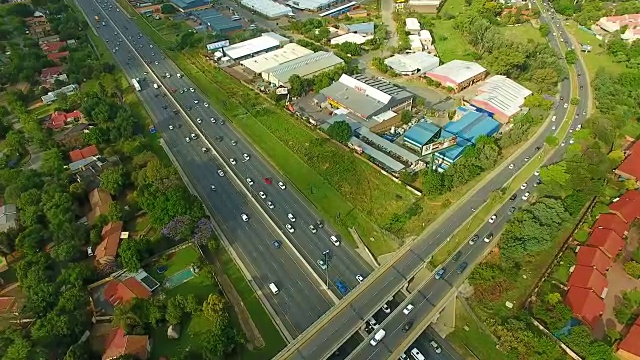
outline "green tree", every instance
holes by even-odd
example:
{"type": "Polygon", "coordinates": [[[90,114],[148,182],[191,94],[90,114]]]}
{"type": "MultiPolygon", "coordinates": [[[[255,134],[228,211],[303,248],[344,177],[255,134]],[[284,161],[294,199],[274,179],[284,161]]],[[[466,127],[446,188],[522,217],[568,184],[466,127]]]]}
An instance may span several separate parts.
{"type": "Polygon", "coordinates": [[[567,50],[565,53],[565,59],[569,65],[572,65],[576,63],[578,59],[578,57],[575,51],[576,50],[567,50]]]}
{"type": "Polygon", "coordinates": [[[129,238],[122,241],[118,249],[119,260],[123,267],[129,271],[134,272],[141,268],[141,262],[148,256],[149,246],[149,241],[144,238],[129,238]]]}
{"type": "Polygon", "coordinates": [[[545,144],[550,145],[548,146],[556,147],[559,145],[560,141],[557,136],[550,135],[545,138],[545,144]]]}
{"type": "Polygon", "coordinates": [[[42,155],[42,163],[41,170],[45,173],[52,176],[58,176],[64,174],[65,170],[64,168],[65,164],[62,154],[58,149],[52,149],[45,151],[42,155]]]}
{"type": "Polygon", "coordinates": [[[407,124],[409,124],[413,118],[413,113],[409,110],[403,110],[401,113],[401,122],[406,125],[407,124]]]}
{"type": "Polygon", "coordinates": [[[106,190],[110,193],[114,195],[119,194],[123,189],[126,183],[126,172],[123,166],[114,166],[103,171],[100,176],[100,187],[106,190]]]}
{"type": "Polygon", "coordinates": [[[166,313],[165,315],[166,319],[170,325],[174,325],[180,323],[186,311],[185,307],[186,301],[181,295],[177,295],[176,297],[170,298],[167,304],[166,313]]]}
{"type": "Polygon", "coordinates": [[[327,129],[327,133],[332,139],[341,143],[345,144],[351,139],[352,135],[352,129],[350,125],[346,121],[337,121],[331,124],[327,129]]]}
{"type": "Polygon", "coordinates": [[[116,202],[112,202],[109,206],[107,217],[110,221],[123,221],[124,219],[124,210],[122,206],[118,203],[116,202]]]}
{"type": "Polygon", "coordinates": [[[176,9],[175,8],[172,4],[167,3],[163,3],[165,4],[162,4],[160,9],[162,14],[172,14],[176,13],[176,9]]]}
{"type": "Polygon", "coordinates": [[[639,263],[635,261],[629,261],[624,264],[624,266],[625,272],[630,276],[636,279],[640,279],[640,263],[639,263]]]}
{"type": "Polygon", "coordinates": [[[538,29],[541,36],[545,37],[545,38],[549,35],[550,31],[550,27],[549,25],[545,23],[541,23],[538,29]]]}
{"type": "Polygon", "coordinates": [[[225,298],[217,294],[210,294],[206,301],[203,303],[202,308],[203,313],[206,317],[215,322],[224,322],[228,320],[228,314],[226,310],[227,304],[225,298]]]}
{"type": "Polygon", "coordinates": [[[577,97],[572,97],[570,101],[570,104],[573,105],[578,105],[580,103],[580,99],[577,97]]]}

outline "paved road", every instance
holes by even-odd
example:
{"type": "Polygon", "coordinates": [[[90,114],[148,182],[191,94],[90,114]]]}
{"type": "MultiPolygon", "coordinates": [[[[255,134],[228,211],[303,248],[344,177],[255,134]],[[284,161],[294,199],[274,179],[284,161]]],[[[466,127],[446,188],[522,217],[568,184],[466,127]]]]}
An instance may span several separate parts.
{"type": "MultiPolygon", "coordinates": [[[[539,155],[535,147],[542,147],[545,137],[556,132],[560,125],[558,121],[549,123],[546,128],[532,144],[531,148],[524,150],[514,163],[515,168],[511,171],[506,167],[466,201],[447,221],[438,226],[426,236],[422,236],[386,271],[370,282],[366,282],[359,296],[346,298],[347,305],[329,313],[327,319],[331,319],[318,325],[313,334],[291,353],[287,353],[287,359],[319,359],[324,358],[352,333],[393,294],[424,265],[431,254],[456,231],[459,225],[471,216],[474,208],[481,207],[491,192],[500,188],[509,182],[515,171],[525,165],[528,159],[539,155]]],[[[526,189],[518,191],[516,200],[509,202],[496,212],[496,220],[491,224],[487,222],[478,233],[480,240],[473,245],[466,244],[461,250],[460,258],[456,262],[450,261],[444,265],[447,271],[443,280],[431,279],[408,299],[405,304],[393,310],[392,315],[381,324],[387,333],[384,339],[374,348],[368,344],[371,336],[352,353],[350,359],[384,359],[394,352],[407,337],[407,334],[400,331],[407,320],[421,319],[428,315],[445,295],[449,293],[455,283],[468,274],[471,266],[460,274],[455,271],[458,265],[465,261],[472,264],[483,255],[489,245],[482,240],[489,233],[498,233],[510,217],[510,208],[522,206],[525,202],[522,198],[525,191],[533,191],[538,177],[534,175],[529,179],[526,189]],[[408,303],[414,304],[414,310],[406,317],[401,310],[408,303]]],[[[571,90],[570,80],[566,79],[560,83],[560,95],[563,99],[553,113],[559,119],[564,119],[567,112],[563,105],[570,102],[571,90]]],[[[572,119],[572,128],[585,119],[583,113],[588,109],[587,102],[578,105],[576,118],[572,119]]],[[[582,99],[588,99],[587,92],[588,85],[583,77],[578,77],[579,85],[583,87],[577,96],[582,99]]],[[[565,43],[570,44],[569,38],[564,30],[554,21],[555,32],[565,43]]],[[[550,163],[560,160],[564,152],[565,146],[560,146],[551,159],[550,163]]],[[[560,49],[560,43],[552,33],[548,36],[550,43],[556,48],[560,49]]],[[[576,67],[578,73],[585,74],[584,70],[579,62],[576,67]]],[[[568,144],[572,134],[561,140],[568,144]]],[[[547,20],[545,14],[543,20],[547,20]]]]}
{"type": "Polygon", "coordinates": [[[369,266],[347,246],[334,246],[328,238],[335,233],[328,225],[318,230],[314,235],[307,227],[320,219],[311,206],[282,175],[276,172],[259,154],[254,152],[248,142],[234,130],[231,124],[221,124],[222,116],[210,107],[204,107],[205,99],[199,92],[174,93],[175,98],[184,110],[189,108],[190,122],[172,113],[174,106],[169,99],[160,95],[172,88],[178,89],[195,87],[186,77],[178,78],[178,68],[161,54],[160,50],[145,37],[139,37],[139,32],[134,23],[114,5],[113,9],[99,7],[96,2],[87,1],[78,3],[89,19],[98,14],[106,26],[90,21],[92,26],[97,25],[98,33],[112,50],[118,47],[114,55],[129,77],[148,78],[142,81],[140,94],[155,118],[157,130],[162,133],[181,166],[194,184],[198,193],[219,223],[234,248],[286,328],[294,337],[313,323],[334,304],[319,288],[321,286],[306,269],[304,263],[282,237],[239,188],[229,181],[229,176],[217,176],[218,169],[231,168],[246,187],[305,260],[321,278],[325,279],[325,272],[315,264],[325,250],[331,250],[331,259],[329,268],[330,286],[337,295],[332,283],[339,277],[351,288],[357,285],[355,274],[367,275],[371,271],[369,266]],[[195,124],[225,159],[227,166],[216,163],[211,153],[202,153],[201,148],[207,146],[199,139],[187,143],[185,139],[192,133],[195,124]],[[151,74],[144,74],[150,66],[156,75],[171,74],[170,78],[162,80],[158,90],[154,89],[151,74]],[[272,296],[267,288],[274,281],[281,290],[277,296],[272,296]],[[275,238],[284,244],[283,249],[277,249],[271,244],[275,238]],[[290,235],[285,229],[285,224],[291,224],[296,231],[290,235]],[[251,219],[247,222],[241,221],[240,213],[246,213],[251,219]],[[275,184],[282,180],[287,186],[283,191],[275,184]],[[246,178],[254,179],[253,187],[245,183],[246,178]],[[133,51],[150,63],[146,66],[133,51]],[[274,209],[267,208],[266,201],[273,202],[274,209]],[[243,154],[249,154],[250,160],[243,162],[243,154]],[[294,216],[295,222],[286,218],[289,212],[294,216]],[[257,195],[262,191],[266,196],[265,201],[257,195]],[[272,184],[266,185],[264,178],[272,179],[272,184]],[[231,165],[230,158],[236,159],[237,166],[231,165]],[[219,136],[223,137],[221,143],[213,140],[219,136]],[[210,185],[216,186],[216,191],[211,191],[210,185]],[[196,118],[203,120],[197,125],[196,118]],[[175,130],[168,129],[171,124],[175,130]]]}

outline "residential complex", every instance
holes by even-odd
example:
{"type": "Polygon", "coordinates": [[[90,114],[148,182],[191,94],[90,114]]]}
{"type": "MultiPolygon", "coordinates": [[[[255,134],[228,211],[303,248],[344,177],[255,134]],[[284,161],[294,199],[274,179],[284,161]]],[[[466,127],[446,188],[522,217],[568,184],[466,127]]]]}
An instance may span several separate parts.
{"type": "Polygon", "coordinates": [[[627,14],[629,15],[624,15],[604,17],[597,21],[596,26],[600,29],[608,33],[619,32],[624,29],[627,29],[619,35],[623,40],[632,41],[640,39],[640,14],[627,14]]]}

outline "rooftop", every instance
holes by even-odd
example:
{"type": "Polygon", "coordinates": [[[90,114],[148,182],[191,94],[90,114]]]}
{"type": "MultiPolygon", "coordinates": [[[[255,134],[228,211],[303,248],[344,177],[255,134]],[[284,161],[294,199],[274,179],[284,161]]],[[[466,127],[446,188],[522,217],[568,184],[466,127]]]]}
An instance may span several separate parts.
{"type": "Polygon", "coordinates": [[[346,29],[347,28],[349,32],[356,33],[360,33],[373,34],[375,30],[374,22],[365,22],[367,23],[362,23],[352,24],[346,25],[346,29]]]}
{"type": "Polygon", "coordinates": [[[397,54],[384,60],[384,63],[399,73],[405,73],[414,72],[419,73],[426,72],[435,68],[439,65],[440,61],[438,57],[432,55],[425,52],[418,52],[410,54],[397,54]]]}
{"type": "Polygon", "coordinates": [[[171,0],[172,3],[180,9],[180,10],[185,11],[201,7],[207,6],[211,4],[211,0],[171,0]]]}
{"type": "Polygon", "coordinates": [[[101,233],[102,241],[96,248],[95,254],[97,262],[99,262],[104,258],[116,258],[117,252],[121,239],[121,234],[123,227],[123,223],[119,221],[117,222],[111,222],[104,226],[101,233]]]}
{"type": "Polygon", "coordinates": [[[104,214],[106,215],[109,209],[109,205],[112,203],[112,199],[109,193],[103,189],[97,188],[90,192],[88,196],[90,205],[92,209],[87,215],[87,219],[89,224],[93,224],[98,216],[104,214]]]}
{"type": "Polygon", "coordinates": [[[457,144],[462,146],[467,145],[476,141],[478,137],[485,135],[490,136],[496,133],[500,128],[500,123],[485,114],[474,111],[469,111],[456,121],[451,121],[444,126],[443,129],[452,134],[458,136],[457,144]]]}
{"type": "Polygon", "coordinates": [[[567,285],[569,288],[578,287],[591,290],[603,299],[606,295],[608,286],[608,282],[605,276],[594,268],[580,265],[576,265],[569,278],[567,285]]]}
{"type": "Polygon", "coordinates": [[[625,241],[618,235],[612,230],[600,228],[595,228],[592,232],[587,241],[587,245],[597,247],[601,249],[605,254],[611,258],[615,258],[625,245],[625,241]]]}
{"type": "Polygon", "coordinates": [[[496,75],[486,80],[482,86],[478,90],[478,95],[471,100],[475,105],[487,105],[491,108],[485,110],[496,110],[508,116],[512,116],[519,112],[524,103],[525,98],[532,94],[533,92],[512,80],[502,75],[496,75]]]}
{"type": "Polygon", "coordinates": [[[192,14],[196,17],[205,25],[211,27],[214,31],[219,32],[223,32],[242,28],[242,24],[240,22],[232,20],[215,9],[206,9],[204,10],[196,11],[192,14]]]}
{"type": "Polygon", "coordinates": [[[604,301],[593,292],[587,289],[578,287],[570,287],[565,298],[565,302],[573,311],[574,315],[586,323],[593,328],[600,319],[605,307],[604,301]]]}
{"type": "Polygon", "coordinates": [[[95,145],[91,145],[81,149],[71,151],[69,154],[70,160],[73,162],[75,162],[89,157],[96,156],[100,153],[95,145]]]}
{"type": "Polygon", "coordinates": [[[612,265],[612,260],[603,252],[598,248],[586,246],[580,246],[576,256],[576,265],[591,267],[599,271],[600,273],[605,274],[612,265]]]}
{"type": "MultiPolygon", "coordinates": [[[[640,357],[640,316],[631,327],[626,335],[618,345],[618,349],[633,355],[640,357]]],[[[624,359],[624,356],[619,358],[624,359]]]]}
{"type": "Polygon", "coordinates": [[[286,4],[294,8],[302,10],[315,10],[319,9],[324,8],[335,2],[335,0],[290,0],[286,4]]]}
{"type": "Polygon", "coordinates": [[[616,202],[612,203],[609,207],[610,211],[615,213],[622,217],[627,223],[630,223],[637,219],[640,215],[640,191],[636,190],[629,190],[619,198],[616,202]]]}
{"type": "Polygon", "coordinates": [[[411,163],[415,163],[420,159],[415,154],[381,137],[374,133],[369,129],[369,128],[362,126],[355,131],[361,136],[369,140],[374,143],[379,147],[387,150],[392,153],[397,155],[403,159],[411,163]]]}
{"type": "Polygon", "coordinates": [[[69,54],[68,50],[63,52],[61,52],[51,53],[47,55],[47,59],[55,61],[61,59],[68,56],[69,54]]]}
{"type": "Polygon", "coordinates": [[[409,30],[415,31],[419,31],[421,28],[420,24],[417,18],[406,18],[405,21],[405,27],[409,30]]]}
{"type": "Polygon", "coordinates": [[[304,77],[329,68],[343,64],[344,64],[344,61],[331,52],[321,51],[305,55],[263,71],[268,73],[282,83],[286,83],[292,75],[296,74],[304,77]]]}
{"type": "Polygon", "coordinates": [[[341,35],[331,39],[330,42],[332,45],[341,44],[346,42],[350,42],[359,45],[363,44],[367,41],[373,39],[373,35],[368,35],[356,33],[348,33],[341,35]]]}
{"type": "Polygon", "coordinates": [[[64,66],[53,66],[55,67],[51,67],[43,69],[40,76],[43,79],[45,79],[62,74],[64,69],[64,66]]]}
{"type": "Polygon", "coordinates": [[[487,71],[482,66],[474,62],[459,60],[453,60],[428,72],[428,75],[442,76],[450,79],[454,82],[459,84],[480,74],[487,71]]]}
{"type": "Polygon", "coordinates": [[[241,61],[241,64],[254,72],[259,74],[266,70],[270,69],[287,62],[301,57],[306,55],[313,54],[313,51],[312,51],[294,43],[283,45],[283,48],[272,51],[258,56],[241,61]]]}
{"type": "Polygon", "coordinates": [[[626,175],[631,176],[640,181],[640,141],[636,141],[629,150],[628,154],[622,163],[618,167],[616,170],[626,175]]]}
{"type": "Polygon", "coordinates": [[[609,229],[613,231],[620,237],[624,237],[629,229],[629,225],[616,214],[600,214],[593,227],[593,229],[601,228],[605,229],[609,229]]]}
{"type": "Polygon", "coordinates": [[[373,158],[381,165],[395,172],[399,172],[405,168],[406,166],[384,153],[374,148],[360,140],[354,137],[352,137],[349,142],[353,146],[360,148],[365,153],[373,158]]]}
{"type": "Polygon", "coordinates": [[[125,335],[124,330],[120,328],[116,328],[110,333],[106,342],[106,347],[101,360],[110,360],[122,357],[124,355],[132,355],[137,359],[147,359],[149,354],[147,349],[149,345],[149,337],[146,335],[125,335]]]}
{"type": "Polygon", "coordinates": [[[238,59],[267,50],[274,48],[279,47],[282,40],[288,40],[275,33],[264,33],[259,37],[255,38],[231,45],[227,47],[223,48],[225,55],[233,59],[238,59]]]}
{"type": "Polygon", "coordinates": [[[293,13],[290,7],[281,4],[274,1],[268,0],[240,0],[243,5],[267,16],[267,17],[274,18],[286,15],[293,13]]]}
{"type": "Polygon", "coordinates": [[[440,133],[441,128],[434,124],[426,121],[422,121],[417,123],[404,133],[404,140],[417,146],[423,146],[427,144],[435,135],[440,133]]]}
{"type": "Polygon", "coordinates": [[[134,298],[149,298],[152,293],[148,288],[144,286],[142,282],[134,277],[130,277],[124,280],[112,279],[104,290],[105,297],[113,306],[120,304],[126,303],[130,301],[134,298]]]}

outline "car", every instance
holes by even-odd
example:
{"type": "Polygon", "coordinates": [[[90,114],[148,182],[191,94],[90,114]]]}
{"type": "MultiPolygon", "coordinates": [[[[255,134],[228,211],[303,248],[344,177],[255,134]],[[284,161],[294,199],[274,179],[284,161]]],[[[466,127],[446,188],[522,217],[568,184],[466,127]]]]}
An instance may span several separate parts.
{"type": "Polygon", "coordinates": [[[440,354],[442,351],[441,347],[440,346],[437,342],[433,340],[433,341],[430,342],[431,347],[433,348],[436,354],[440,354]]]}
{"type": "Polygon", "coordinates": [[[469,241],[468,243],[471,245],[475,244],[479,239],[479,235],[477,234],[475,234],[469,241]]]}
{"type": "Polygon", "coordinates": [[[323,228],[324,226],[324,222],[323,224],[322,220],[318,220],[317,222],[316,220],[316,226],[319,228],[323,228]]]}
{"type": "Polygon", "coordinates": [[[274,240],[272,243],[272,245],[276,248],[280,249],[282,245],[280,241],[278,240],[274,240]]]}
{"type": "Polygon", "coordinates": [[[205,153],[209,151],[208,150],[206,147],[202,147],[201,150],[204,154],[205,153]]]}
{"type": "Polygon", "coordinates": [[[524,160],[526,162],[528,162],[530,159],[530,157],[525,157],[524,160]]]}
{"type": "Polygon", "coordinates": [[[456,252],[452,258],[453,263],[454,262],[458,261],[462,254],[462,253],[463,252],[459,251],[457,252],[456,252]]]}
{"type": "Polygon", "coordinates": [[[510,164],[509,164],[508,168],[510,169],[514,169],[515,165],[512,163],[510,164]]]}
{"type": "Polygon", "coordinates": [[[567,145],[566,144],[565,140],[564,142],[563,140],[560,145],[563,146],[567,145]]]}
{"type": "Polygon", "coordinates": [[[446,268],[442,267],[444,268],[439,269],[435,274],[435,279],[438,280],[443,278],[446,272],[446,268]]]}
{"type": "Polygon", "coordinates": [[[522,197],[521,199],[525,201],[527,201],[530,196],[530,192],[525,192],[522,197]]]}
{"type": "Polygon", "coordinates": [[[414,309],[414,305],[410,304],[406,304],[408,305],[403,309],[403,313],[406,315],[407,315],[414,309]]]}
{"type": "Polygon", "coordinates": [[[266,203],[268,208],[270,209],[274,209],[274,205],[273,202],[269,201],[266,203]]]}
{"type": "Polygon", "coordinates": [[[195,99],[193,100],[194,104],[198,104],[199,102],[199,100],[195,99]]]}
{"type": "Polygon", "coordinates": [[[569,130],[569,133],[571,133],[575,130],[574,129],[572,126],[569,130]]]}
{"type": "Polygon", "coordinates": [[[497,215],[495,214],[493,215],[489,218],[489,223],[492,224],[494,223],[497,218],[497,215]]]}
{"type": "Polygon", "coordinates": [[[407,332],[410,330],[413,324],[413,322],[411,321],[407,321],[402,328],[402,332],[406,333],[407,332]]]}
{"type": "Polygon", "coordinates": [[[159,62],[157,61],[153,62],[156,64],[154,65],[159,65],[159,62]]]}
{"type": "Polygon", "coordinates": [[[165,76],[166,78],[170,78],[172,76],[168,73],[166,73],[165,76]]]}
{"type": "Polygon", "coordinates": [[[288,219],[292,222],[295,222],[296,220],[296,219],[292,213],[288,213],[287,215],[288,219]]]}
{"type": "Polygon", "coordinates": [[[348,286],[342,281],[337,279],[335,282],[336,287],[338,290],[343,296],[347,294],[350,290],[348,286]]]}
{"type": "Polygon", "coordinates": [[[364,281],[364,277],[362,275],[358,274],[355,277],[358,282],[361,283],[364,281]]]}
{"type": "Polygon", "coordinates": [[[175,75],[179,78],[182,78],[182,74],[178,73],[175,75]]]}
{"type": "Polygon", "coordinates": [[[517,192],[516,194],[515,192],[509,199],[510,201],[514,201],[518,196],[517,192]]]}
{"type": "Polygon", "coordinates": [[[193,140],[196,140],[198,138],[196,134],[193,133],[190,135],[193,140]]]}
{"type": "Polygon", "coordinates": [[[308,227],[310,231],[314,234],[317,233],[317,228],[316,230],[315,226],[311,225],[308,226],[310,227],[308,227]]]}
{"type": "Polygon", "coordinates": [[[508,211],[508,215],[511,215],[515,213],[516,211],[516,207],[510,207],[508,211]]]}
{"type": "Polygon", "coordinates": [[[210,120],[213,124],[214,123],[216,122],[216,119],[213,117],[211,117],[210,120]]]}
{"type": "Polygon", "coordinates": [[[253,180],[250,178],[246,178],[246,182],[251,186],[254,184],[253,180]]]}
{"type": "Polygon", "coordinates": [[[174,130],[174,126],[173,125],[169,125],[169,129],[172,130],[174,130]]]}
{"type": "Polygon", "coordinates": [[[196,120],[198,124],[201,124],[202,123],[202,119],[201,118],[197,118],[196,120]]]}
{"type": "Polygon", "coordinates": [[[540,174],[540,169],[538,169],[534,171],[534,175],[537,176],[541,175],[540,174]]]}
{"type": "Polygon", "coordinates": [[[381,308],[383,311],[384,312],[388,314],[391,313],[391,310],[389,306],[385,303],[386,304],[383,304],[381,308]]]}
{"type": "Polygon", "coordinates": [[[195,89],[191,87],[189,89],[190,92],[194,93],[195,91],[195,89]]]}
{"type": "Polygon", "coordinates": [[[551,129],[554,130],[556,130],[556,126],[554,124],[551,129]]]}
{"type": "Polygon", "coordinates": [[[250,160],[250,156],[248,154],[244,153],[243,152],[243,157],[244,161],[246,161],[250,160]]]}
{"type": "Polygon", "coordinates": [[[464,261],[466,262],[462,262],[456,269],[456,272],[457,274],[461,274],[465,271],[468,266],[468,262],[464,261]]]}
{"type": "Polygon", "coordinates": [[[523,183],[520,187],[521,190],[523,190],[527,188],[527,183],[525,183],[527,182],[523,183]]]}
{"type": "Polygon", "coordinates": [[[379,326],[376,321],[372,316],[371,318],[367,319],[367,322],[370,327],[374,329],[377,329],[379,326]]]}
{"type": "Polygon", "coordinates": [[[237,163],[235,159],[236,158],[230,158],[229,160],[232,165],[236,165],[237,163]]]}
{"type": "Polygon", "coordinates": [[[216,189],[215,185],[210,185],[211,190],[213,191],[217,190],[216,189]]]}
{"type": "Polygon", "coordinates": [[[264,183],[268,185],[270,185],[272,182],[270,178],[266,177],[264,178],[263,179],[264,183]]]}
{"type": "Polygon", "coordinates": [[[162,109],[167,110],[168,109],[168,105],[167,104],[163,104],[162,107],[162,109]]]}
{"type": "Polygon", "coordinates": [[[222,119],[220,119],[220,123],[219,121],[220,125],[224,125],[225,123],[226,122],[222,119]]]}
{"type": "Polygon", "coordinates": [[[291,224],[286,224],[285,227],[286,228],[288,232],[293,233],[295,230],[291,224]]]}
{"type": "Polygon", "coordinates": [[[191,140],[189,137],[186,137],[185,139],[188,144],[191,140]]]}
{"type": "Polygon", "coordinates": [[[327,269],[327,265],[322,259],[318,259],[320,260],[317,260],[317,263],[319,267],[323,270],[326,270],[327,269]]]}
{"type": "Polygon", "coordinates": [[[413,359],[425,359],[424,355],[416,348],[412,348],[414,349],[411,349],[410,354],[412,355],[413,359]]]}
{"type": "Polygon", "coordinates": [[[244,222],[246,222],[250,219],[249,218],[244,212],[243,214],[242,212],[241,217],[244,222]]]}
{"type": "MultiPolygon", "coordinates": [[[[579,124],[576,126],[576,131],[581,130],[582,126],[583,125],[579,124]]],[[[586,114],[586,110],[584,113],[586,114]]]]}
{"type": "Polygon", "coordinates": [[[280,181],[279,183],[278,181],[278,185],[282,190],[286,189],[286,187],[284,183],[280,181]]]}
{"type": "Polygon", "coordinates": [[[569,144],[574,144],[574,142],[575,142],[573,138],[572,137],[569,141],[569,144]]]}
{"type": "Polygon", "coordinates": [[[334,235],[333,235],[331,236],[330,237],[330,241],[334,244],[332,245],[339,246],[340,244],[340,242],[338,238],[334,235]]]}
{"type": "Polygon", "coordinates": [[[225,175],[223,170],[221,169],[220,168],[217,172],[220,177],[224,177],[225,175]]]}
{"type": "Polygon", "coordinates": [[[566,103],[565,102],[563,106],[566,110],[568,108],[568,104],[566,103]]]}
{"type": "Polygon", "coordinates": [[[261,190],[258,194],[260,198],[265,199],[266,199],[267,195],[262,191],[261,190]]]}
{"type": "Polygon", "coordinates": [[[237,145],[237,141],[235,140],[231,140],[231,142],[232,146],[236,146],[237,145]]]}
{"type": "Polygon", "coordinates": [[[209,104],[205,102],[203,105],[206,107],[209,107],[209,104]]]}
{"type": "Polygon", "coordinates": [[[491,241],[492,240],[494,235],[492,234],[494,233],[490,232],[484,237],[483,241],[487,243],[491,241]]]}

